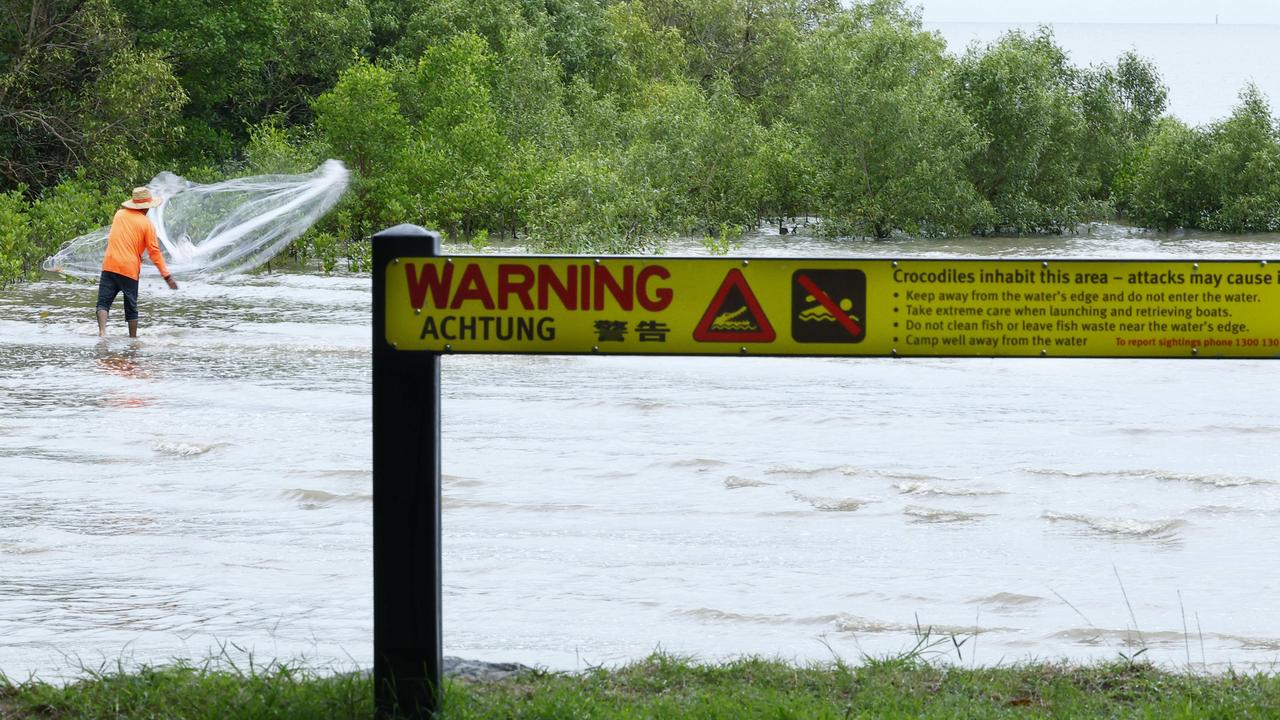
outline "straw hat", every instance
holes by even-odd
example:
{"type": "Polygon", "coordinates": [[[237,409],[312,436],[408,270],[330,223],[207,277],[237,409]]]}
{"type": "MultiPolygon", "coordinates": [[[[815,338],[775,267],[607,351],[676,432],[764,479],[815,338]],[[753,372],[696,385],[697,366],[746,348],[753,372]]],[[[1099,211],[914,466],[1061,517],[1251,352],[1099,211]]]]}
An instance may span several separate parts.
{"type": "Polygon", "coordinates": [[[146,209],[155,207],[159,205],[163,202],[161,198],[152,196],[150,191],[146,186],[135,187],[132,192],[132,198],[121,203],[122,207],[133,209],[146,209]]]}

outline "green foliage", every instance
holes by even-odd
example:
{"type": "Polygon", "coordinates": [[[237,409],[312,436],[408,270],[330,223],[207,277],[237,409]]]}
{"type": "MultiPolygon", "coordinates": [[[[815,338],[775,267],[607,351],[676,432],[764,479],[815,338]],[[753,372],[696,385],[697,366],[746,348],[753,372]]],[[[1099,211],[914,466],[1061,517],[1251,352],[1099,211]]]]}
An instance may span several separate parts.
{"type": "Polygon", "coordinates": [[[943,92],[942,78],[949,65],[939,38],[920,31],[918,20],[896,18],[891,7],[888,15],[876,12],[842,14],[828,21],[815,32],[806,47],[807,81],[799,92],[792,119],[810,138],[809,163],[814,169],[814,203],[827,231],[834,234],[856,233],[884,237],[897,230],[909,233],[943,233],[967,230],[985,211],[964,175],[965,165],[983,146],[958,104],[943,92]]]}
{"type": "Polygon", "coordinates": [[[377,177],[395,165],[410,136],[409,122],[401,115],[399,103],[393,84],[393,74],[386,69],[362,61],[343,72],[334,88],[318,97],[314,103],[317,125],[332,151],[362,177],[377,177]]]}
{"type": "Polygon", "coordinates": [[[1106,70],[1123,114],[1126,134],[1137,141],[1144,138],[1160,119],[1167,107],[1168,91],[1164,85],[1158,70],[1150,60],[1141,57],[1132,52],[1125,52],[1119,59],[1114,69],[1106,70]]]}
{"type": "Polygon", "coordinates": [[[712,255],[726,255],[738,247],[743,233],[742,228],[723,224],[714,234],[704,235],[702,240],[704,248],[712,255]]]}
{"type": "Polygon", "coordinates": [[[1105,65],[1074,71],[1073,91],[1078,100],[1085,128],[1081,143],[1079,172],[1086,183],[1088,196],[1098,201],[1108,201],[1113,197],[1115,179],[1121,168],[1147,138],[1166,107],[1167,92],[1156,69],[1149,61],[1128,52],[1121,56],[1114,67],[1105,65]]]}
{"type": "Polygon", "coordinates": [[[433,218],[447,232],[470,238],[476,230],[496,225],[501,213],[498,191],[506,168],[503,161],[510,151],[491,100],[490,86],[494,72],[494,61],[481,37],[463,33],[427,50],[414,68],[401,71],[403,105],[414,126],[414,139],[406,153],[416,179],[413,200],[417,215],[433,218]]]}
{"type": "Polygon", "coordinates": [[[1274,232],[1280,229],[1280,131],[1265,98],[1251,84],[1241,92],[1240,101],[1228,119],[1204,128],[1191,129],[1172,119],[1165,120],[1133,157],[1117,185],[1120,210],[1133,222],[1158,228],[1197,227],[1228,232],[1274,232]]]}
{"type": "Polygon", "coordinates": [[[7,18],[22,18],[22,24],[0,22],[0,190],[10,190],[24,183],[35,194],[84,165],[96,178],[128,185],[152,156],[180,141],[178,111],[187,99],[168,62],[156,53],[140,50],[121,13],[107,0],[69,1],[8,0],[3,7],[7,18]]]}
{"type": "Polygon", "coordinates": [[[816,183],[815,171],[809,160],[816,151],[811,147],[808,136],[794,125],[784,121],[778,121],[762,131],[754,160],[755,170],[761,182],[759,216],[766,218],[775,218],[779,220],[810,214],[814,207],[812,200],[816,183]]]}
{"type": "Polygon", "coordinates": [[[412,127],[400,111],[399,101],[393,85],[394,75],[388,70],[362,61],[343,72],[334,88],[318,97],[314,104],[317,127],[327,146],[334,156],[344,161],[355,173],[351,191],[338,209],[350,241],[359,241],[373,234],[375,226],[395,224],[397,216],[403,217],[409,188],[395,182],[397,171],[404,166],[403,159],[409,147],[412,127]]]}
{"type": "Polygon", "coordinates": [[[566,147],[570,130],[570,120],[564,104],[565,89],[561,81],[561,68],[557,59],[544,53],[539,34],[529,27],[511,32],[503,41],[507,51],[493,59],[493,66],[488,76],[491,87],[490,103],[508,142],[513,144],[528,143],[554,151],[566,147]]]}
{"type": "Polygon", "coordinates": [[[1205,165],[1210,185],[1218,191],[1218,200],[1205,223],[1208,228],[1230,232],[1274,232],[1280,229],[1280,132],[1267,100],[1251,83],[1240,93],[1240,101],[1229,118],[1211,127],[1207,134],[1209,148],[1205,156],[1205,165]]]}
{"type": "Polygon", "coordinates": [[[599,154],[588,153],[567,157],[551,172],[539,190],[534,192],[528,222],[529,246],[537,252],[599,253],[612,254],[658,250],[666,236],[660,212],[659,191],[646,183],[636,183],[624,178],[610,158],[599,154]]]}
{"type": "Polygon", "coordinates": [[[474,242],[527,235],[535,248],[625,252],[653,249],[676,233],[727,238],[767,222],[812,215],[826,235],[866,235],[1065,231],[1114,211],[1142,225],[1244,232],[1280,229],[1280,140],[1267,100],[1248,87],[1232,116],[1205,128],[1188,128],[1164,116],[1168,94],[1152,62],[1127,52],[1110,65],[1074,68],[1049,31],[1009,33],[992,43],[949,56],[940,37],[923,31],[919,9],[900,0],[495,0],[3,0],[0,28],[0,192],[6,199],[1,282],[26,275],[51,248],[108,219],[89,197],[138,185],[163,168],[206,182],[233,174],[302,172],[326,157],[342,158],[353,171],[352,190],[329,216],[288,250],[295,259],[329,268],[366,266],[369,235],[393,223],[416,222],[474,242]]]}
{"type": "Polygon", "coordinates": [[[755,223],[760,188],[753,165],[757,125],[725,81],[712,86],[709,97],[695,84],[685,81],[674,83],[651,83],[642,93],[637,107],[622,117],[626,146],[619,159],[624,177],[639,187],[650,187],[655,193],[661,227],[676,233],[689,233],[723,224],[744,225],[755,223]]]}
{"type": "Polygon", "coordinates": [[[323,149],[306,126],[288,127],[280,116],[272,116],[250,129],[250,139],[244,150],[245,174],[301,174],[313,169],[323,160],[323,149]]]}
{"type": "Polygon", "coordinates": [[[174,58],[176,74],[189,95],[188,122],[193,125],[205,125],[215,130],[238,132],[243,123],[257,120],[257,111],[263,104],[262,69],[277,56],[277,29],[282,28],[284,16],[279,2],[255,0],[114,0],[141,48],[174,58]]]}
{"type": "Polygon", "coordinates": [[[797,60],[805,31],[837,12],[838,4],[830,0],[650,0],[645,3],[654,27],[675,29],[684,41],[688,78],[705,85],[727,76],[736,91],[769,121],[782,114],[789,104],[791,88],[802,73],[797,60]]]}
{"type": "Polygon", "coordinates": [[[1158,125],[1147,140],[1127,162],[1116,181],[1117,209],[1130,221],[1145,226],[1167,230],[1179,227],[1201,227],[1208,209],[1206,201],[1217,194],[1211,183],[1204,161],[1208,143],[1203,135],[1173,118],[1167,118],[1158,125]]]}
{"type": "Polygon", "coordinates": [[[969,162],[969,175],[980,194],[990,202],[994,210],[994,228],[1020,232],[1061,231],[1092,214],[1088,194],[1090,183],[1080,167],[1086,144],[1087,126],[1079,103],[1073,92],[1073,71],[1048,28],[1031,35],[1014,30],[984,50],[972,46],[956,67],[952,77],[952,95],[981,131],[987,143],[969,162]]]}
{"type": "Polygon", "coordinates": [[[341,72],[352,65],[356,59],[373,51],[373,21],[369,7],[363,0],[280,0],[280,25],[275,31],[274,57],[259,69],[259,82],[262,99],[258,108],[243,120],[250,122],[275,115],[290,123],[310,121],[310,100],[333,86],[341,72]]]}
{"type": "Polygon", "coordinates": [[[31,257],[37,253],[29,229],[28,207],[22,193],[23,187],[0,195],[0,286],[6,285],[24,276],[26,265],[31,257]]]}
{"type": "Polygon", "coordinates": [[[32,224],[32,238],[40,253],[32,259],[27,269],[33,272],[47,255],[51,255],[66,241],[109,224],[119,202],[128,197],[126,189],[111,193],[104,193],[100,185],[87,179],[86,174],[81,172],[45,192],[31,205],[29,214],[32,224]]]}
{"type": "Polygon", "coordinates": [[[473,34],[483,38],[495,55],[506,55],[510,39],[528,31],[536,36],[542,52],[547,58],[555,58],[566,79],[577,77],[592,78],[617,51],[605,19],[605,4],[594,0],[416,0],[406,4],[401,36],[394,46],[394,53],[404,59],[416,59],[430,47],[462,34],[473,34]]]}
{"type": "Polygon", "coordinates": [[[685,55],[686,49],[679,33],[674,27],[652,26],[646,16],[646,8],[644,2],[619,2],[607,8],[605,19],[618,50],[612,62],[604,63],[595,78],[595,85],[604,92],[626,99],[636,97],[644,87],[653,82],[672,82],[684,76],[685,55]]]}
{"type": "Polygon", "coordinates": [[[66,242],[80,235],[108,224],[124,193],[104,193],[101,186],[89,178],[87,172],[82,169],[57,185],[47,189],[33,201],[27,201],[23,186],[0,196],[0,286],[35,276],[44,259],[66,242]]]}

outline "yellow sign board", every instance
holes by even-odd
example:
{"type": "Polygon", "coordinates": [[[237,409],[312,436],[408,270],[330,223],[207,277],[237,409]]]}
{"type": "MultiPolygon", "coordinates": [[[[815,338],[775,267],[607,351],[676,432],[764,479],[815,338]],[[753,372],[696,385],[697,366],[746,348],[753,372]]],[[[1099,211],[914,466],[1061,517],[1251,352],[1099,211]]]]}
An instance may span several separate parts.
{"type": "Polygon", "coordinates": [[[397,258],[385,266],[386,340],[399,350],[469,353],[547,353],[866,356],[1280,357],[1280,266],[1260,261],[1001,260],[935,259],[756,259],[625,257],[458,256],[397,258]]]}

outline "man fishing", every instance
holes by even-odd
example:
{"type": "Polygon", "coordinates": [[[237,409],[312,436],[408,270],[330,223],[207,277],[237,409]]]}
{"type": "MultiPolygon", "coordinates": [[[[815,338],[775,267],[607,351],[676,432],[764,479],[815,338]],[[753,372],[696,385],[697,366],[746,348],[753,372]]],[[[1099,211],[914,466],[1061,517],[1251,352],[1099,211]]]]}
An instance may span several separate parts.
{"type": "Polygon", "coordinates": [[[137,299],[143,251],[147,253],[170,289],[176,290],[179,286],[169,273],[160,249],[155,227],[147,216],[147,210],[163,203],[161,198],[153,197],[147,187],[138,187],[133,189],[132,198],[121,203],[122,208],[115,213],[109,233],[100,279],[96,308],[99,336],[105,336],[108,314],[117,294],[123,294],[125,314],[130,337],[137,337],[138,317],[137,299]]]}

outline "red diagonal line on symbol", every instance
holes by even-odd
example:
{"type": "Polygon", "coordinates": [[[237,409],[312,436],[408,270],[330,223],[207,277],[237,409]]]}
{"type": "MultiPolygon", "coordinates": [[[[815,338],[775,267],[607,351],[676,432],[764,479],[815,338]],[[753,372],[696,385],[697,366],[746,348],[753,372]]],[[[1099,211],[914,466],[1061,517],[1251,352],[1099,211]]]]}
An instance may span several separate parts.
{"type": "Polygon", "coordinates": [[[862,329],[855,321],[842,311],[832,299],[827,295],[810,279],[805,275],[799,273],[796,277],[797,282],[825,308],[834,315],[835,319],[840,323],[855,337],[861,335],[862,329]]]}

